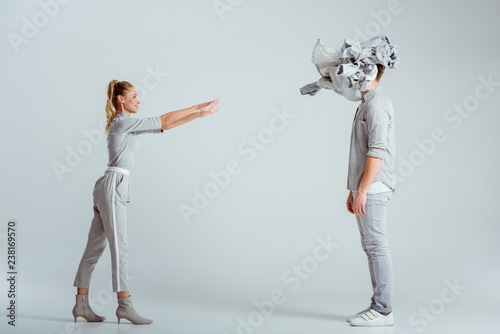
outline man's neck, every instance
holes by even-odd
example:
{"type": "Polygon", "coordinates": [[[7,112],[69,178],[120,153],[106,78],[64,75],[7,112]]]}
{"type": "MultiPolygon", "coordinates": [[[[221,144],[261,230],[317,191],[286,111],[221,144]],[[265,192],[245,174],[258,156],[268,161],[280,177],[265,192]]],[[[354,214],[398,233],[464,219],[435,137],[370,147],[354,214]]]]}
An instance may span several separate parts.
{"type": "Polygon", "coordinates": [[[375,81],[371,81],[370,85],[370,89],[365,91],[362,91],[361,94],[363,95],[368,92],[379,86],[379,82],[374,80],[375,81]]]}

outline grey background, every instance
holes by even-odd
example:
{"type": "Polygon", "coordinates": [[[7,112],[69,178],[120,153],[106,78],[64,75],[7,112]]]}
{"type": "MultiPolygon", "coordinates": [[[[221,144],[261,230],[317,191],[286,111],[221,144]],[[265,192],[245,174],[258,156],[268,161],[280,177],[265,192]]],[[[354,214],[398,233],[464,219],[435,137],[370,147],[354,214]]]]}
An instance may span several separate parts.
{"type": "MultiPolygon", "coordinates": [[[[400,1],[399,13],[379,22],[373,13],[388,12],[390,1],[222,1],[232,7],[220,17],[211,1],[93,1],[68,1],[16,53],[7,36],[12,32],[20,35],[24,23],[42,10],[39,1],[5,1],[0,4],[2,120],[0,124],[2,168],[0,175],[1,269],[6,277],[6,225],[9,218],[18,221],[18,326],[13,330],[2,316],[1,331],[60,333],[129,331],[134,326],[116,325],[116,301],[108,289],[111,276],[109,250],[104,253],[93,276],[91,295],[103,297],[92,302],[108,320],[100,325],[80,322],[74,328],[71,314],[75,291],[71,284],[85,245],[92,214],[92,188],[108,164],[105,140],[89,145],[83,132],[102,131],[107,84],[111,79],[126,80],[139,87],[148,75],[148,68],[169,72],[155,88],[144,92],[137,117],[155,116],[220,97],[221,109],[217,114],[158,135],[141,135],[132,181],[132,202],[128,208],[131,292],[137,311],[155,321],[151,326],[134,328],[134,332],[237,333],[238,316],[245,318],[255,310],[253,302],[268,298],[273,289],[281,289],[286,298],[254,333],[297,333],[358,332],[344,323],[344,316],[368,307],[371,290],[366,259],[360,244],[354,216],[345,209],[348,154],[351,125],[357,105],[331,91],[322,90],[314,97],[300,95],[299,88],[320,78],[309,57],[317,37],[330,47],[339,48],[345,38],[354,38],[359,29],[368,35],[385,34],[399,47],[400,67],[386,71],[380,85],[393,102],[396,118],[396,171],[400,178],[388,209],[388,235],[393,258],[395,327],[371,330],[378,333],[469,333],[471,329],[492,330],[500,293],[498,286],[499,223],[496,208],[498,199],[499,86],[458,124],[444,119],[448,109],[472,100],[481,77],[500,82],[498,33],[500,6],[499,1],[400,1]],[[195,188],[201,189],[211,181],[209,171],[220,171],[232,160],[240,162],[241,172],[187,225],[178,206],[192,203],[195,188]],[[287,270],[311,256],[319,238],[329,237],[340,245],[294,292],[281,278],[287,270]],[[296,116],[250,163],[237,149],[268,126],[275,108],[296,116]],[[432,320],[412,324],[411,317],[439,299],[448,279],[467,287],[432,320]],[[59,180],[52,164],[66,164],[67,148],[75,150],[86,145],[89,153],[59,180]],[[429,154],[423,154],[416,142],[431,138],[434,128],[441,128],[447,138],[429,154]],[[404,173],[404,163],[421,155],[410,173],[404,173]]],[[[1,308],[7,305],[7,282],[1,279],[1,308]]]]}

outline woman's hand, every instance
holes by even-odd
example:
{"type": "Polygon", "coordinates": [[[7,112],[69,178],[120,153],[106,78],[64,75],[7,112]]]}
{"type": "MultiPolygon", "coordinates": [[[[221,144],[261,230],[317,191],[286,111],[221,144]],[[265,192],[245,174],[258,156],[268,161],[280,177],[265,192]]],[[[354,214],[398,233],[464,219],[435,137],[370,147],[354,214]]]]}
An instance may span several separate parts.
{"type": "Polygon", "coordinates": [[[199,110],[200,116],[202,117],[213,114],[221,108],[219,107],[216,108],[217,104],[218,106],[219,100],[218,98],[212,101],[208,102],[207,102],[197,105],[197,108],[195,109],[199,110]]]}

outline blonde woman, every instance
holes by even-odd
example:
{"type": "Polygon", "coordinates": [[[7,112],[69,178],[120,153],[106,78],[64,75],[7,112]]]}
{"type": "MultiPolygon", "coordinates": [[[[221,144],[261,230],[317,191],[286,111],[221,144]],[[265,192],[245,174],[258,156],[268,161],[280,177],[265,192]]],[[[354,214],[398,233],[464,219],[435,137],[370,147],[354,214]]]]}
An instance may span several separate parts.
{"type": "Polygon", "coordinates": [[[94,216],[89,230],[87,244],[77,271],[73,286],[77,287],[76,304],[73,309],[74,322],[79,316],[90,322],[100,322],[106,318],[96,315],[89,306],[88,292],[93,271],[107,244],[109,242],[112,264],[112,280],[113,292],[117,292],[118,306],[116,313],[118,324],[123,317],[135,324],[149,324],[153,321],[139,315],[133,308],[129,291],[128,274],[127,214],[126,203],[130,203],[131,194],[130,189],[130,173],[133,166],[139,133],[160,133],[202,117],[212,115],[218,110],[218,99],[181,110],[166,113],[160,116],[141,118],[131,117],[131,114],[137,113],[140,102],[135,89],[129,82],[125,81],[112,80],[108,85],[106,110],[107,123],[105,128],[109,158],[108,167],[105,174],[96,181],[93,192],[93,206],[94,216]]]}

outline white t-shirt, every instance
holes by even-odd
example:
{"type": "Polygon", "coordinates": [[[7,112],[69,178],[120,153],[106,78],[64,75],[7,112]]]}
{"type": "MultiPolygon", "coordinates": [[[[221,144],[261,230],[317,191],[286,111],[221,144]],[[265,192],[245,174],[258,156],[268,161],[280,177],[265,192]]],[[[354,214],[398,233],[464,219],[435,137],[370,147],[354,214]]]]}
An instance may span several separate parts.
{"type": "MultiPolygon", "coordinates": [[[[372,183],[367,191],[367,194],[381,193],[382,192],[393,191],[389,187],[380,181],[375,181],[377,182],[372,183]]],[[[352,191],[353,195],[354,197],[357,191],[352,191]]]]}

